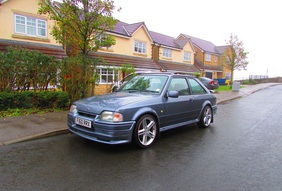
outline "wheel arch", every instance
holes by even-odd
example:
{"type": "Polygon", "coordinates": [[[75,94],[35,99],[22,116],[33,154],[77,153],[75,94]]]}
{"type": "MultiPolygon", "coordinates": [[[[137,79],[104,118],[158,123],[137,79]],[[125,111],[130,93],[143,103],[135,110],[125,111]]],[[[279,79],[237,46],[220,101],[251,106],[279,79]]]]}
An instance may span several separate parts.
{"type": "Polygon", "coordinates": [[[206,100],[203,104],[200,112],[198,118],[199,121],[201,117],[204,109],[207,105],[208,106],[211,108],[212,114],[212,118],[211,122],[213,122],[214,118],[214,113],[213,109],[212,104],[210,101],[206,100]]]}
{"type": "MultiPolygon", "coordinates": [[[[157,113],[154,109],[147,107],[145,107],[140,109],[134,114],[132,119],[137,122],[138,120],[138,119],[147,114],[152,115],[155,119],[157,123],[158,133],[159,135],[160,129],[160,124],[159,117],[157,113]]],[[[136,123],[135,124],[136,126],[136,123]]]]}

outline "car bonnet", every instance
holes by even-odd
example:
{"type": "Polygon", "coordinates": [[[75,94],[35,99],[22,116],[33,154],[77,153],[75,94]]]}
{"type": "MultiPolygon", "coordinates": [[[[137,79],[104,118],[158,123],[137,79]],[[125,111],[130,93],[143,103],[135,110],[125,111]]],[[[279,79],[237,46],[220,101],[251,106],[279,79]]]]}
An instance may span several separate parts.
{"type": "Polygon", "coordinates": [[[117,92],[118,93],[113,93],[99,96],[95,96],[76,101],[74,103],[79,111],[85,111],[91,113],[99,114],[103,111],[114,111],[121,107],[137,102],[143,101],[151,98],[151,95],[147,95],[135,94],[131,93],[117,92]]]}

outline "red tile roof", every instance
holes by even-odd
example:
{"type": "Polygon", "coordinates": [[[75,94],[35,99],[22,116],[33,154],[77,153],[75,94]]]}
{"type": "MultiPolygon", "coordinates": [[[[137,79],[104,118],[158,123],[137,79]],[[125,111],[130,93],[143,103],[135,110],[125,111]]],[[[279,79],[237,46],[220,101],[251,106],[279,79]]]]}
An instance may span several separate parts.
{"type": "Polygon", "coordinates": [[[217,50],[215,45],[211,42],[209,42],[209,41],[194,37],[189,35],[184,34],[180,34],[187,38],[191,40],[194,45],[198,47],[205,52],[207,52],[213,54],[219,54],[217,50]]]}
{"type": "Polygon", "coordinates": [[[158,60],[158,64],[164,69],[162,70],[176,72],[180,72],[184,73],[183,72],[192,74],[196,72],[199,72],[199,69],[197,68],[192,64],[188,64],[176,62],[164,61],[160,60],[159,62],[158,60]]]}
{"type": "Polygon", "coordinates": [[[160,67],[155,63],[154,63],[152,59],[139,57],[131,56],[127,56],[118,54],[106,53],[98,52],[94,52],[96,53],[91,53],[91,56],[103,58],[108,65],[111,66],[121,67],[124,64],[130,64],[136,68],[137,69],[143,69],[160,70],[160,67]]]}
{"type": "Polygon", "coordinates": [[[66,57],[66,55],[62,46],[49,45],[37,43],[25,42],[12,40],[8,40],[0,39],[0,52],[5,51],[7,51],[7,48],[10,46],[15,47],[19,46],[25,48],[29,50],[37,50],[40,52],[50,56],[54,56],[58,59],[62,59],[62,58],[66,57]]]}
{"type": "Polygon", "coordinates": [[[218,66],[205,65],[197,59],[195,59],[195,65],[198,69],[203,70],[212,70],[221,72],[223,71],[222,67],[218,66]]]}
{"type": "Polygon", "coordinates": [[[221,55],[225,53],[223,52],[231,45],[227,45],[223,46],[217,46],[216,48],[218,53],[219,52],[221,55]]]}
{"type": "Polygon", "coordinates": [[[178,44],[177,43],[174,38],[166,35],[151,31],[150,30],[150,35],[151,35],[154,42],[160,45],[169,47],[177,49],[181,49],[182,47],[178,44]]]}

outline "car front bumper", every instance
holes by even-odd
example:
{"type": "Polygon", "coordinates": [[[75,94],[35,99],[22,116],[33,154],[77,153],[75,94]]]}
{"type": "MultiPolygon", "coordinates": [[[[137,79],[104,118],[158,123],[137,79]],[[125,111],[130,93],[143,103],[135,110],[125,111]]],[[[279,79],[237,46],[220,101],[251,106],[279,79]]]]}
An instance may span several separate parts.
{"type": "Polygon", "coordinates": [[[102,122],[95,120],[95,119],[77,115],[71,114],[73,113],[68,113],[68,126],[70,131],[75,134],[81,137],[94,141],[107,144],[117,144],[130,143],[132,139],[133,129],[134,129],[135,121],[126,122],[112,123],[106,122],[102,122]],[[79,125],[74,122],[76,117],[77,117],[91,121],[91,128],[85,127],[79,125]]]}

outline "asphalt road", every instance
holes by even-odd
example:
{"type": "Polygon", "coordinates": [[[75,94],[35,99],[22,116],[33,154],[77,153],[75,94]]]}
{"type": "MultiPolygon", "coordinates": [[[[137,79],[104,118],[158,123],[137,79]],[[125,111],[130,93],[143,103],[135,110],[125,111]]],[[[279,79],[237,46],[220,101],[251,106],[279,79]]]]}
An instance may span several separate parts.
{"type": "Polygon", "coordinates": [[[145,150],[139,149],[131,145],[109,146],[88,141],[71,134],[63,135],[0,147],[0,190],[92,190],[107,191],[116,190],[153,191],[174,190],[211,191],[259,191],[282,191],[282,167],[281,163],[282,155],[282,127],[281,123],[282,103],[282,84],[262,90],[249,96],[220,105],[214,123],[210,128],[202,129],[194,125],[187,126],[165,132],[153,147],[145,150]]]}

